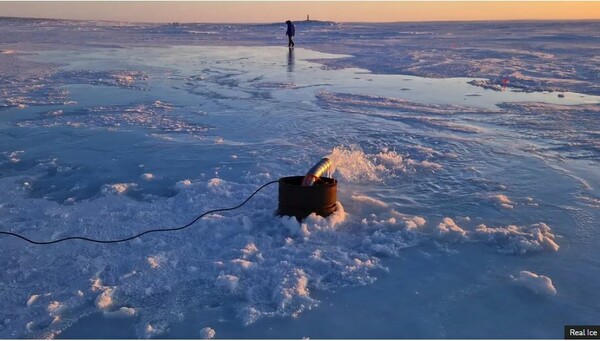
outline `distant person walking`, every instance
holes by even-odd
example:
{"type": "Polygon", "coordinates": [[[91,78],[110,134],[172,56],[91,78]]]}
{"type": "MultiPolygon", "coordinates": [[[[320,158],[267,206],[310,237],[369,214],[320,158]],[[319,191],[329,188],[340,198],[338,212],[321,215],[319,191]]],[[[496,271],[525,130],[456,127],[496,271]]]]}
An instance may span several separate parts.
{"type": "Polygon", "coordinates": [[[295,32],[295,28],[293,24],[290,20],[288,20],[286,21],[287,27],[286,35],[288,36],[288,47],[292,48],[293,46],[294,48],[294,43],[292,39],[293,36],[294,38],[295,32]]]}

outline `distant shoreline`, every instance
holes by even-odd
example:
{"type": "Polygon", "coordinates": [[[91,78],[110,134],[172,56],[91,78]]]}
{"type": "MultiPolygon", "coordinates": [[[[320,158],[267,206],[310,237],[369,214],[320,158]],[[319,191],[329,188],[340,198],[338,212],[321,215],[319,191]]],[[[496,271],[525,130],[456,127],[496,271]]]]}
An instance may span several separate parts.
{"type": "MultiPolygon", "coordinates": [[[[436,20],[414,21],[395,21],[385,22],[363,21],[340,21],[340,22],[324,20],[312,20],[300,19],[292,22],[297,23],[328,23],[351,24],[379,24],[383,25],[390,24],[413,24],[442,23],[446,24],[457,23],[491,23],[495,22],[502,23],[535,23],[533,22],[541,23],[562,22],[567,23],[596,22],[600,22],[600,19],[520,19],[516,20],[512,19],[484,20],[436,20]]],[[[169,22],[150,22],[130,21],[108,20],[59,18],[37,17],[0,16],[0,20],[23,20],[58,21],[83,22],[103,22],[108,23],[156,25],[167,25],[171,24],[188,25],[247,25],[251,26],[262,25],[270,25],[279,24],[279,22],[261,22],[251,23],[229,22],[179,22],[175,21],[169,22]]],[[[284,20],[280,22],[283,24],[284,20]]]]}

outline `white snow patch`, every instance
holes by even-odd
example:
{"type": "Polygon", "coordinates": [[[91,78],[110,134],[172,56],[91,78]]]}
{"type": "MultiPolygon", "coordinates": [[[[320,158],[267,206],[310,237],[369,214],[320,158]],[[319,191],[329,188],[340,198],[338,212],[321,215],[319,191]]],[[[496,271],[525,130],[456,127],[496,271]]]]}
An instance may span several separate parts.
{"type": "Polygon", "coordinates": [[[284,228],[285,228],[293,235],[299,235],[303,237],[309,237],[310,233],[307,228],[307,225],[303,223],[302,224],[293,216],[282,216],[279,218],[284,228]]]}
{"type": "Polygon", "coordinates": [[[252,243],[248,243],[241,251],[244,256],[247,257],[256,253],[259,251],[255,244],[251,242],[252,243]]]}
{"type": "Polygon", "coordinates": [[[153,180],[154,179],[154,175],[151,173],[143,173],[141,176],[141,178],[147,181],[153,180]]]}
{"type": "Polygon", "coordinates": [[[521,271],[517,278],[513,277],[513,281],[518,284],[536,293],[536,294],[552,296],[557,294],[557,291],[549,277],[543,275],[539,275],[529,271],[521,271]]]}
{"type": "Polygon", "coordinates": [[[52,301],[47,307],[47,309],[48,313],[52,316],[56,316],[60,314],[64,309],[65,307],[64,305],[57,301],[52,301]]]}
{"type": "Polygon", "coordinates": [[[237,289],[239,281],[239,277],[232,275],[224,274],[222,274],[217,277],[216,281],[215,281],[217,286],[226,288],[229,292],[233,292],[237,289]]]}
{"type": "Polygon", "coordinates": [[[201,339],[212,339],[214,338],[216,334],[215,330],[209,327],[205,327],[200,330],[200,335],[201,339]]]}
{"type": "Polygon", "coordinates": [[[134,183],[117,183],[115,184],[109,185],[108,188],[105,188],[105,193],[108,192],[112,193],[123,194],[130,190],[132,188],[138,185],[134,183]]]}
{"type": "Polygon", "coordinates": [[[173,104],[168,103],[160,101],[161,100],[156,100],[153,105],[154,105],[154,107],[165,109],[173,109],[173,104]]]}
{"type": "Polygon", "coordinates": [[[255,264],[252,262],[247,260],[241,259],[234,259],[230,261],[232,262],[231,263],[237,266],[237,268],[243,270],[247,270],[254,266],[255,264]]]}
{"type": "Polygon", "coordinates": [[[527,205],[531,206],[535,206],[535,207],[539,206],[537,202],[532,198],[530,197],[528,197],[524,200],[526,200],[527,205]]]}
{"type": "Polygon", "coordinates": [[[10,153],[8,157],[10,162],[13,163],[19,163],[21,160],[20,155],[24,153],[23,149],[18,151],[14,151],[10,153]]]}
{"type": "Polygon", "coordinates": [[[147,261],[152,269],[157,269],[163,266],[168,260],[166,256],[161,253],[156,255],[147,257],[147,261]]]}
{"type": "Polygon", "coordinates": [[[336,210],[332,214],[327,217],[322,217],[314,213],[311,214],[303,220],[307,225],[312,225],[312,227],[318,230],[329,229],[333,229],[344,221],[346,220],[346,213],[343,207],[340,202],[336,202],[336,210]]]}
{"type": "Polygon", "coordinates": [[[296,315],[303,311],[306,307],[302,302],[310,302],[314,301],[309,296],[308,281],[308,277],[302,269],[296,268],[291,270],[288,274],[284,276],[283,280],[273,292],[273,298],[278,304],[279,309],[282,310],[286,309],[289,305],[294,305],[295,311],[292,316],[296,315]]]}
{"type": "Polygon", "coordinates": [[[534,251],[548,250],[553,251],[559,251],[559,246],[555,240],[555,235],[551,233],[551,228],[546,224],[542,222],[528,226],[522,226],[510,225],[506,227],[489,228],[483,224],[479,225],[472,234],[474,240],[482,241],[486,243],[497,244],[501,252],[508,253],[514,253],[523,254],[534,251]]]}
{"type": "Polygon", "coordinates": [[[376,267],[376,263],[370,259],[368,259],[364,261],[360,259],[356,258],[353,259],[353,264],[346,267],[347,271],[357,271],[361,270],[365,268],[374,268],[376,267]]]}
{"type": "Polygon", "coordinates": [[[467,234],[465,230],[460,227],[449,217],[445,217],[441,223],[437,227],[436,231],[436,235],[445,239],[450,239],[453,241],[457,241],[464,240],[467,234]]]}
{"type": "Polygon", "coordinates": [[[404,214],[392,209],[391,214],[394,217],[402,221],[406,229],[410,231],[412,230],[416,230],[422,227],[426,224],[426,220],[422,217],[418,216],[413,216],[404,214]]]}
{"type": "Polygon", "coordinates": [[[37,301],[40,296],[41,295],[35,294],[33,295],[31,295],[27,302],[27,307],[31,306],[31,305],[37,301]]]}
{"type": "Polygon", "coordinates": [[[207,186],[213,193],[222,195],[229,196],[231,195],[230,188],[222,179],[218,178],[213,178],[208,181],[207,186]]]}
{"type": "Polygon", "coordinates": [[[510,209],[514,208],[514,204],[506,195],[502,194],[499,194],[495,195],[489,196],[491,197],[489,198],[496,202],[501,206],[505,208],[510,209]]]}
{"type": "Polygon", "coordinates": [[[178,181],[176,184],[177,189],[178,188],[182,188],[190,186],[192,184],[191,180],[187,179],[181,181],[178,181]]]}
{"type": "Polygon", "coordinates": [[[112,296],[114,293],[114,289],[112,288],[106,288],[96,299],[96,306],[101,310],[107,310],[114,304],[112,296]]]}
{"type": "Polygon", "coordinates": [[[160,322],[154,323],[155,322],[151,323],[147,323],[144,329],[144,333],[146,338],[151,338],[158,335],[163,333],[166,330],[167,326],[164,322],[160,322]]]}
{"type": "Polygon", "coordinates": [[[115,311],[103,311],[103,315],[108,318],[125,318],[134,316],[138,313],[137,312],[134,308],[126,307],[122,307],[115,311]]]}
{"type": "Polygon", "coordinates": [[[106,290],[106,289],[111,287],[107,286],[104,286],[100,278],[96,278],[91,280],[92,283],[91,290],[94,292],[106,290]]]}

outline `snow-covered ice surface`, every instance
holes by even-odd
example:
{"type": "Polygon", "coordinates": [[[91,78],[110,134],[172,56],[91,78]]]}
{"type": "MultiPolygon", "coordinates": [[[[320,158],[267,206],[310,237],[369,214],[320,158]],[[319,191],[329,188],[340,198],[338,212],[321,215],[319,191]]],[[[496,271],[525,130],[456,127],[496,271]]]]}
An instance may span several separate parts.
{"type": "Polygon", "coordinates": [[[41,240],[80,235],[104,239],[125,237],[152,227],[180,226],[205,210],[236,205],[260,185],[283,176],[300,175],[325,155],[335,162],[340,202],[335,214],[327,218],[311,216],[304,221],[275,216],[277,189],[272,185],[238,211],[208,216],[189,229],[175,233],[148,235],[125,244],[97,245],[77,241],[38,247],[13,238],[0,237],[0,337],[127,338],[131,337],[206,338],[561,338],[564,324],[599,324],[600,309],[600,263],[597,256],[600,214],[600,91],[597,47],[600,43],[600,22],[372,24],[298,23],[297,49],[284,48],[283,25],[166,25],[9,19],[0,21],[0,228],[41,240]]]}

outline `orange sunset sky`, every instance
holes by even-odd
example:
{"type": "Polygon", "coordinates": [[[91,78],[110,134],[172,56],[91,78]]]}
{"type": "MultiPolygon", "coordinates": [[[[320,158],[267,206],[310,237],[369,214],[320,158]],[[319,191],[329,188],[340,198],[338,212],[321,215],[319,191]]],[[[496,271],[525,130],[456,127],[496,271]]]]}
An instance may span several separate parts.
{"type": "Polygon", "coordinates": [[[509,1],[502,2],[490,1],[393,1],[383,2],[371,1],[365,2],[329,1],[265,1],[261,2],[249,1],[151,1],[108,1],[104,2],[88,1],[63,2],[59,1],[0,1],[0,16],[37,17],[94,20],[107,20],[141,22],[158,22],[255,23],[280,22],[285,19],[304,20],[309,13],[312,19],[345,22],[437,21],[442,20],[487,20],[566,19],[570,20],[585,19],[600,19],[600,1],[577,2],[573,1],[552,2],[532,1],[525,2],[509,1]]]}

